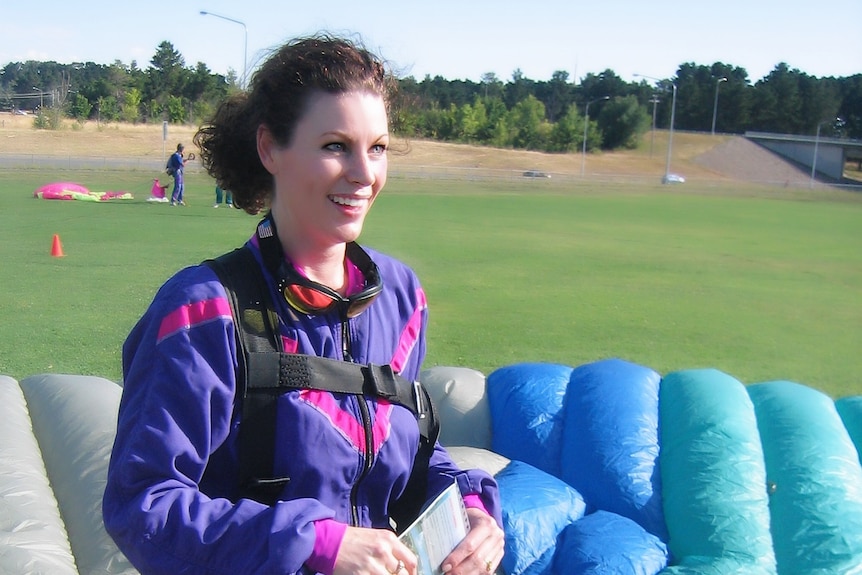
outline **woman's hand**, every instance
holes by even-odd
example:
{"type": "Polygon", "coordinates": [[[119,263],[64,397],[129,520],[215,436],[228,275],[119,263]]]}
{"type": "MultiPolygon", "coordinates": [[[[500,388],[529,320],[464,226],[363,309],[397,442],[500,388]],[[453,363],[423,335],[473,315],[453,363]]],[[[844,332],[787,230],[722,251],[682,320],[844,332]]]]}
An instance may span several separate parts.
{"type": "Polygon", "coordinates": [[[417,558],[397,537],[393,532],[383,529],[348,527],[342,540],[334,566],[333,575],[416,575],[417,569],[417,558]]]}
{"type": "Polygon", "coordinates": [[[474,508],[467,508],[467,514],[471,527],[470,531],[464,539],[443,562],[442,568],[443,572],[452,575],[487,575],[494,572],[502,559],[504,551],[504,533],[493,518],[482,510],[474,508]]]}

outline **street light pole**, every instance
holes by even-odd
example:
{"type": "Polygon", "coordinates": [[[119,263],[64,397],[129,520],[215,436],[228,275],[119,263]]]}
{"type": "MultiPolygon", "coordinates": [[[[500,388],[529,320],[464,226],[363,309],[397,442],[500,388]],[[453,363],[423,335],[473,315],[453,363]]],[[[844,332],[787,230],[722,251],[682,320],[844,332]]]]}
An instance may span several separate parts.
{"type": "Polygon", "coordinates": [[[587,102],[585,108],[584,129],[584,133],[582,145],[582,155],[581,172],[581,176],[584,176],[585,172],[585,160],[587,136],[587,132],[589,123],[589,106],[593,103],[599,101],[605,100],[609,100],[610,96],[608,95],[601,97],[587,102]]]}
{"type": "Polygon", "coordinates": [[[728,78],[724,77],[716,79],[716,84],[714,105],[711,134],[715,135],[716,120],[717,114],[717,110],[719,91],[719,86],[721,82],[726,82],[728,78]]]}
{"type": "Polygon", "coordinates": [[[675,111],[677,95],[677,87],[674,82],[672,85],[673,89],[672,106],[669,136],[664,183],[669,183],[670,169],[671,164],[672,148],[674,128],[675,118],[675,111]]]}
{"type": "Polygon", "coordinates": [[[202,10],[200,12],[201,15],[209,15],[241,25],[244,31],[244,41],[243,64],[243,74],[240,83],[241,88],[245,89],[247,86],[247,55],[248,37],[246,24],[242,21],[215,13],[202,10]]]}
{"type": "Polygon", "coordinates": [[[43,108],[44,104],[43,97],[44,93],[42,89],[43,88],[38,88],[34,86],[35,87],[32,87],[33,90],[37,90],[39,91],[40,101],[40,112],[43,108]]]}
{"type": "MultiPolygon", "coordinates": [[[[677,88],[676,84],[672,82],[671,85],[673,90],[671,115],[669,131],[668,146],[666,164],[666,168],[663,183],[669,183],[670,170],[671,162],[673,137],[674,129],[677,88]]],[[[657,82],[663,81],[657,78],[635,73],[633,77],[640,77],[653,80],[657,82]]]]}
{"type": "Polygon", "coordinates": [[[653,158],[653,152],[655,135],[656,121],[656,114],[657,104],[659,101],[658,97],[654,95],[650,101],[653,105],[652,120],[651,136],[650,157],[653,158]]]}
{"type": "Polygon", "coordinates": [[[817,160],[818,158],[818,148],[821,130],[821,126],[830,122],[841,122],[841,118],[831,118],[820,122],[817,126],[815,139],[814,152],[811,171],[809,188],[813,188],[814,186],[817,160]]]}

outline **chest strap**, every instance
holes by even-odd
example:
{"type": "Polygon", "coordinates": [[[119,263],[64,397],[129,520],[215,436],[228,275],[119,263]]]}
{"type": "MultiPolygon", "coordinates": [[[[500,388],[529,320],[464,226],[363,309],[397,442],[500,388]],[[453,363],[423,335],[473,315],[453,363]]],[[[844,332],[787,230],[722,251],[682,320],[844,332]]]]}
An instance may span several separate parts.
{"type": "Polygon", "coordinates": [[[420,435],[418,451],[406,490],[399,500],[390,503],[390,515],[398,525],[405,525],[416,516],[427,498],[427,476],[430,457],[439,434],[439,424],[433,404],[427,391],[419,382],[409,382],[398,374],[388,365],[363,365],[322,357],[284,352],[278,329],[278,320],[260,266],[249,248],[243,247],[203,263],[216,273],[226,290],[234,318],[238,364],[236,373],[237,397],[241,398],[242,418],[239,433],[239,473],[240,495],[272,505],[290,478],[274,476],[275,434],[278,396],[292,390],[312,389],[337,393],[380,398],[408,409],[415,415],[420,435]]]}

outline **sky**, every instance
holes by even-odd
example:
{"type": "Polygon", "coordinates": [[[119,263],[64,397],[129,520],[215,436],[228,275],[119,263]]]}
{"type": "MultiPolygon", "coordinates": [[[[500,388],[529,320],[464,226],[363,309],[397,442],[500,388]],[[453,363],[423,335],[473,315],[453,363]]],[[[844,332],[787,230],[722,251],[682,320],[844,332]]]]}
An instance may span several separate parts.
{"type": "Polygon", "coordinates": [[[489,72],[505,83],[518,68],[526,78],[538,81],[550,80],[555,71],[566,71],[571,82],[610,69],[627,82],[641,80],[635,75],[663,79],[673,77],[681,64],[711,65],[718,62],[745,69],[752,84],[768,75],[780,62],[815,77],[845,77],[862,73],[862,0],[722,0],[529,0],[434,0],[420,3],[409,0],[358,2],[354,0],[239,0],[152,0],[141,2],[44,0],[35,6],[6,7],[0,20],[0,65],[30,60],[59,62],[132,63],[146,69],[161,42],[168,40],[183,57],[188,68],[203,61],[213,73],[249,73],[268,52],[292,37],[323,31],[354,36],[389,63],[396,74],[422,80],[426,75],[479,82],[489,72]]]}

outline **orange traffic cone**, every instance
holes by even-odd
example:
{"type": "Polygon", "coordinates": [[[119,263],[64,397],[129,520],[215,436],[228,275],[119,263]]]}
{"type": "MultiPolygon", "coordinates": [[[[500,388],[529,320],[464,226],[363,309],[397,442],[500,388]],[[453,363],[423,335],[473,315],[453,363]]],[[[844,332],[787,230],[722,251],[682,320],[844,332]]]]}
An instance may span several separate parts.
{"type": "Polygon", "coordinates": [[[54,234],[52,246],[50,255],[53,257],[64,257],[64,255],[60,239],[58,234],[54,234]]]}

